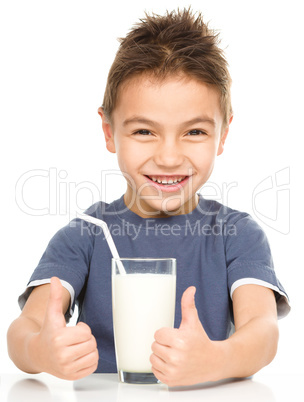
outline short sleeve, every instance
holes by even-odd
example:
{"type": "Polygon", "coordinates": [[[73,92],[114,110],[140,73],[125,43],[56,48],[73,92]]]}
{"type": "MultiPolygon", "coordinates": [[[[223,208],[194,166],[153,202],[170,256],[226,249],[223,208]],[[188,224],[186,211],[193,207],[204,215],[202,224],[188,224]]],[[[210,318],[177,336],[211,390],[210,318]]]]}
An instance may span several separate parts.
{"type": "Polygon", "coordinates": [[[72,314],[75,306],[75,302],[79,297],[84,286],[88,275],[91,256],[93,251],[94,237],[92,231],[88,230],[84,230],[84,224],[78,219],[72,221],[66,226],[57,232],[50,241],[38,265],[31,276],[24,294],[20,295],[18,300],[20,308],[22,308],[34,287],[43,284],[50,282],[51,277],[56,276],[61,280],[63,286],[67,288],[71,296],[71,302],[70,309],[66,315],[67,322],[72,314]]]}
{"type": "Polygon", "coordinates": [[[227,237],[225,246],[226,258],[228,281],[228,285],[231,297],[236,288],[242,285],[249,284],[254,284],[264,286],[272,289],[275,293],[277,305],[278,318],[282,318],[288,314],[290,310],[289,300],[284,288],[278,279],[275,272],[271,252],[267,238],[261,227],[248,215],[244,215],[234,223],[234,231],[227,237]]]}

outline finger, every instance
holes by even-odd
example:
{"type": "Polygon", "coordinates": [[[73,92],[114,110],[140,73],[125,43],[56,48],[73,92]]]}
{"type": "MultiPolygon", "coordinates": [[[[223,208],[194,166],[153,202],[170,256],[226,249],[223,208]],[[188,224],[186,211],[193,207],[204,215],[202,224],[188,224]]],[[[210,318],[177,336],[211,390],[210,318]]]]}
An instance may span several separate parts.
{"type": "Polygon", "coordinates": [[[82,356],[78,359],[73,361],[73,367],[75,372],[91,367],[98,364],[99,356],[98,351],[97,349],[87,354],[83,356],[82,356]]]}
{"type": "Polygon", "coordinates": [[[92,366],[80,369],[81,370],[77,371],[66,377],[64,378],[73,381],[75,381],[88,376],[96,371],[98,366],[98,363],[94,363],[92,366]]]}
{"type": "Polygon", "coordinates": [[[60,378],[73,381],[80,379],[89,375],[96,371],[98,367],[98,355],[97,358],[96,358],[93,359],[93,364],[84,364],[84,361],[78,360],[80,361],[75,364],[71,364],[68,368],[67,366],[64,371],[60,371],[55,373],[54,374],[60,378]]]}
{"type": "Polygon", "coordinates": [[[166,363],[164,361],[154,354],[153,353],[150,357],[150,362],[152,366],[152,370],[156,370],[164,374],[166,367],[166,363]]]}
{"type": "Polygon", "coordinates": [[[171,347],[165,346],[160,344],[156,342],[154,342],[151,347],[153,354],[162,360],[162,361],[167,362],[169,359],[170,352],[172,349],[171,347]]]}
{"type": "Polygon", "coordinates": [[[70,379],[79,373],[83,373],[88,371],[93,372],[97,369],[98,365],[99,358],[98,351],[94,351],[94,352],[86,355],[74,361],[71,361],[67,364],[65,364],[63,370],[62,368],[62,373],[66,378],[70,379]]]}
{"type": "Polygon", "coordinates": [[[152,371],[156,378],[161,382],[165,384],[168,382],[166,375],[161,371],[157,370],[156,368],[152,367],[152,371]]]}
{"type": "Polygon", "coordinates": [[[181,304],[182,320],[180,325],[180,329],[187,327],[188,328],[196,328],[199,323],[200,326],[200,322],[195,304],[195,297],[196,289],[194,286],[190,286],[192,287],[187,288],[182,297],[181,304]]]}
{"type": "Polygon", "coordinates": [[[85,356],[91,353],[98,352],[96,339],[92,336],[90,340],[88,341],[69,346],[69,351],[72,360],[77,360],[84,356],[85,356]]]}
{"type": "Polygon", "coordinates": [[[90,327],[83,323],[82,322],[80,326],[78,322],[77,326],[67,327],[66,328],[64,335],[67,340],[66,345],[69,346],[78,345],[76,344],[84,343],[91,340],[93,336],[91,332],[91,331],[90,327]]]}
{"type": "Polygon", "coordinates": [[[53,327],[62,328],[66,326],[65,319],[63,313],[63,293],[61,281],[56,277],[51,278],[50,291],[48,303],[46,313],[46,319],[51,323],[53,327]]]}
{"type": "Polygon", "coordinates": [[[178,330],[174,328],[163,328],[161,329],[156,331],[154,335],[154,337],[155,341],[161,345],[171,347],[175,345],[175,341],[178,333],[177,332],[178,330]]]}
{"type": "Polygon", "coordinates": [[[78,322],[76,326],[75,327],[75,332],[79,334],[79,336],[81,336],[83,337],[83,341],[88,340],[90,340],[92,336],[92,332],[91,329],[86,323],[82,322],[78,322]]]}
{"type": "Polygon", "coordinates": [[[84,331],[85,332],[91,333],[91,329],[89,325],[81,321],[79,321],[76,326],[78,328],[84,331]]]}

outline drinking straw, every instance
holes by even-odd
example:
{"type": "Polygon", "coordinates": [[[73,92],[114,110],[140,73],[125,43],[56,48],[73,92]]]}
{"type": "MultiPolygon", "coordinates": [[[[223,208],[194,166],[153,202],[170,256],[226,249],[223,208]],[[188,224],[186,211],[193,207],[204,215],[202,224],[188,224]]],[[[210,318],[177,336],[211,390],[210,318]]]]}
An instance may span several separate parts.
{"type": "Polygon", "coordinates": [[[77,218],[79,218],[102,228],[107,242],[113,257],[117,260],[117,264],[119,272],[122,276],[126,274],[126,272],[123,265],[121,261],[116,247],[106,222],[100,219],[91,216],[86,214],[77,214],[77,218]]]}

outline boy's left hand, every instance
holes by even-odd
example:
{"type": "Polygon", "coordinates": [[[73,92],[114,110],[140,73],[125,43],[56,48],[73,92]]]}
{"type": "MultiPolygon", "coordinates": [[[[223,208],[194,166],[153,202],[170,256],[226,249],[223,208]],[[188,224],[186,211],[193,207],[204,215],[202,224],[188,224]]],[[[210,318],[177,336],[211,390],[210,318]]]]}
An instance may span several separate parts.
{"type": "Polygon", "coordinates": [[[152,345],[152,354],[150,358],[154,375],[162,382],[170,386],[175,386],[190,385],[201,382],[216,380],[220,376],[221,360],[222,354],[219,348],[219,342],[211,341],[207,335],[199,319],[195,304],[194,297],[196,291],[196,287],[189,287],[184,293],[181,301],[182,319],[179,329],[167,328],[162,328],[155,333],[155,341],[152,345]]]}

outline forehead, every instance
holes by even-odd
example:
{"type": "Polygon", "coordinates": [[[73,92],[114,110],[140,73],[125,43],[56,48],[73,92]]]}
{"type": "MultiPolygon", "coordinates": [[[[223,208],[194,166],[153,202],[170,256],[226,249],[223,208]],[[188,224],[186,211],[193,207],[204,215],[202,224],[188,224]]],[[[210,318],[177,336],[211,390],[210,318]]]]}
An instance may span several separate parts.
{"type": "Polygon", "coordinates": [[[142,116],[156,120],[162,123],[181,123],[192,118],[196,118],[199,115],[204,115],[216,121],[219,127],[222,122],[222,115],[220,105],[220,96],[218,91],[213,87],[188,76],[179,74],[180,75],[171,75],[165,78],[159,79],[154,76],[145,75],[137,76],[129,79],[122,84],[119,90],[116,105],[112,115],[114,125],[122,123],[123,120],[132,118],[132,116],[142,116]]]}

